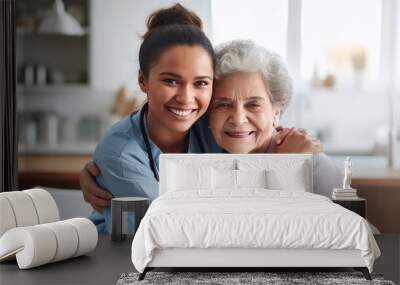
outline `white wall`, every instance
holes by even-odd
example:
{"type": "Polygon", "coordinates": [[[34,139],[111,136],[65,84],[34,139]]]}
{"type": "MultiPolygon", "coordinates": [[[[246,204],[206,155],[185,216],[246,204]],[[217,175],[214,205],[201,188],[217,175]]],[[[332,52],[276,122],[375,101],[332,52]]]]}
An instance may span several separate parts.
{"type": "MultiPolygon", "coordinates": [[[[112,91],[117,89],[123,84],[128,82],[131,90],[137,89],[138,54],[140,45],[142,41],[141,36],[145,33],[146,29],[145,23],[149,14],[158,9],[172,5],[178,1],[166,0],[159,0],[153,1],[143,0],[139,1],[125,0],[112,1],[104,0],[97,0],[92,1],[91,10],[92,25],[91,30],[91,51],[91,80],[94,90],[112,91]]],[[[196,12],[203,20],[205,24],[205,30],[208,34],[211,10],[210,6],[211,0],[202,1],[184,0],[179,2],[186,7],[196,12]]]]}

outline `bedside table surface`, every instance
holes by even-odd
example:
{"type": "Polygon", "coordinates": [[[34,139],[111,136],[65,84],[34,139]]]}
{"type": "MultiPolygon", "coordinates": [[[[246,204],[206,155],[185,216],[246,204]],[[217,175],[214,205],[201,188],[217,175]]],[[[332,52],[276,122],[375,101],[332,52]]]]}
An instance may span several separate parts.
{"type": "Polygon", "coordinates": [[[333,198],[330,200],[334,201],[353,202],[362,201],[366,201],[366,199],[364,198],[348,199],[333,199],[333,198]]]}

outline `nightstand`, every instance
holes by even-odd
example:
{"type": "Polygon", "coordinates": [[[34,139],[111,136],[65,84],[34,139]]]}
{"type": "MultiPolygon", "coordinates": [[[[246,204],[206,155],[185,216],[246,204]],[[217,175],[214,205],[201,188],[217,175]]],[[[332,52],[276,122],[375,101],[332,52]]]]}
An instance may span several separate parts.
{"type": "Polygon", "coordinates": [[[334,199],[332,200],[333,202],[338,204],[347,209],[356,213],[361,216],[361,217],[366,218],[366,199],[362,198],[357,198],[359,199],[349,200],[338,200],[334,199]]]}

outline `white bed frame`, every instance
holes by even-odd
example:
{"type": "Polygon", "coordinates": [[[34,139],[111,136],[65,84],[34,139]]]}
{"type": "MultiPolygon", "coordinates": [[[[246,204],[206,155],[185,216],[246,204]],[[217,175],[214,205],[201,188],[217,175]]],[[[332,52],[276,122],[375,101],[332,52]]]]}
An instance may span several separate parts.
{"type": "MultiPolygon", "coordinates": [[[[318,249],[282,249],[218,248],[203,249],[191,248],[171,248],[169,249],[157,249],[151,261],[140,275],[138,280],[142,280],[147,272],[155,268],[186,268],[190,267],[201,268],[236,268],[240,271],[244,271],[249,268],[294,268],[298,267],[302,268],[306,267],[313,268],[352,267],[363,272],[365,279],[371,280],[369,272],[359,250],[340,250],[318,249]]],[[[200,156],[192,154],[161,154],[160,159],[160,195],[166,191],[163,181],[166,181],[166,169],[168,165],[168,161],[173,161],[187,159],[194,163],[197,160],[206,160],[208,164],[212,164],[213,160],[220,159],[222,155],[224,159],[232,160],[240,158],[248,155],[239,154],[204,154],[200,156]]],[[[309,163],[310,167],[309,178],[311,182],[307,191],[312,192],[312,168],[312,154],[289,154],[285,155],[269,154],[257,154],[257,158],[290,159],[299,159],[309,163]]]]}
{"type": "Polygon", "coordinates": [[[209,248],[211,249],[176,248],[156,250],[152,260],[147,267],[365,267],[365,263],[359,250],[338,250],[316,249],[242,249],[235,248],[223,249],[209,248]]]}

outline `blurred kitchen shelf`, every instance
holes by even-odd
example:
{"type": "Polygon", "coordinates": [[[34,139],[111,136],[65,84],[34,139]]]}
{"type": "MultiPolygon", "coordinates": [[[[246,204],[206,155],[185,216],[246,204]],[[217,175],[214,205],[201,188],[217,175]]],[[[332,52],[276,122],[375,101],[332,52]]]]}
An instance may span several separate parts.
{"type": "Polygon", "coordinates": [[[44,37],[84,37],[89,35],[90,28],[88,27],[83,27],[84,33],[85,34],[79,35],[57,34],[55,33],[40,33],[30,28],[17,27],[16,30],[16,35],[19,36],[25,36],[44,37]]]}
{"type": "Polygon", "coordinates": [[[76,19],[83,30],[83,34],[70,35],[56,32],[52,33],[40,32],[39,28],[46,13],[53,10],[53,1],[42,1],[20,0],[16,4],[16,61],[18,81],[17,92],[18,95],[69,95],[87,93],[90,89],[90,64],[89,60],[90,56],[91,26],[90,17],[90,1],[84,0],[63,0],[66,12],[76,19]],[[43,85],[24,85],[33,82],[46,83],[43,85]]]}
{"type": "Polygon", "coordinates": [[[32,145],[24,145],[20,144],[18,148],[18,153],[22,155],[92,155],[98,142],[83,142],[81,143],[69,143],[53,145],[42,144],[32,145]]]}
{"type": "Polygon", "coordinates": [[[91,92],[91,87],[87,84],[61,84],[38,86],[32,85],[34,86],[26,86],[18,83],[17,88],[17,93],[19,94],[31,96],[29,95],[63,95],[78,94],[87,93],[91,92]]]}
{"type": "MultiPolygon", "coordinates": [[[[380,85],[373,86],[368,88],[364,88],[360,89],[361,88],[350,87],[332,88],[332,89],[317,87],[317,88],[306,86],[300,84],[295,91],[296,95],[308,97],[313,98],[317,97],[326,98],[338,98],[342,99],[357,98],[363,98],[367,97],[367,98],[371,97],[373,98],[378,96],[382,97],[384,94],[386,97],[386,91],[382,90],[380,85]]],[[[399,92],[400,90],[397,89],[393,92],[399,92]]]]}
{"type": "Polygon", "coordinates": [[[376,155],[373,145],[367,143],[363,144],[359,142],[352,144],[340,145],[332,143],[326,143],[322,142],[324,152],[329,155],[350,155],[371,156],[376,155]]]}

